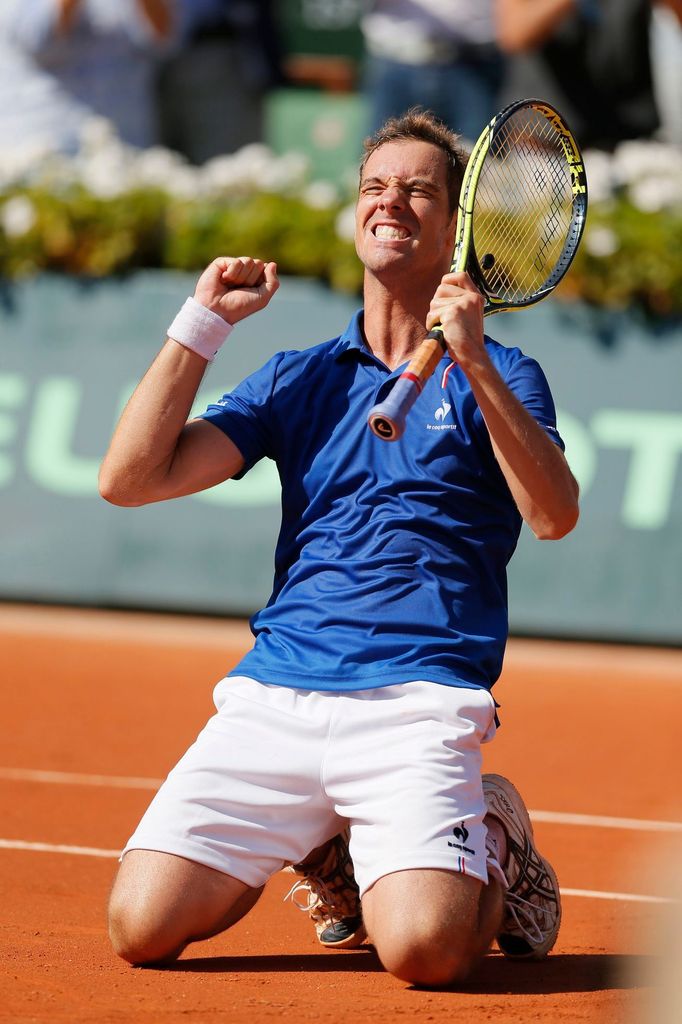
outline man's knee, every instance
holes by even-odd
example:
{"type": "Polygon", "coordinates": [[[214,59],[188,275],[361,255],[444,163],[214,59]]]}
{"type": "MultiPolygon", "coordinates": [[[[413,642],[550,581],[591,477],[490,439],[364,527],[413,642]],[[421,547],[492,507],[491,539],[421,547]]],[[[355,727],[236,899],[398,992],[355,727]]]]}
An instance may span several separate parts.
{"type": "Polygon", "coordinates": [[[178,942],[177,937],[170,935],[155,921],[153,911],[142,903],[122,899],[114,893],[110,901],[108,917],[109,935],[114,952],[129,963],[138,965],[154,963],[169,962],[177,958],[182,950],[184,944],[178,942]]]}
{"type": "Polygon", "coordinates": [[[442,985],[464,980],[486,950],[493,933],[493,925],[480,910],[487,908],[488,899],[481,882],[471,877],[437,869],[415,869],[390,874],[379,879],[365,895],[363,902],[363,913],[369,934],[386,969],[400,979],[415,984],[429,986],[442,985]]]}
{"type": "Polygon", "coordinates": [[[425,986],[440,986],[462,981],[468,976],[480,956],[474,935],[469,942],[462,934],[454,934],[438,925],[427,927],[421,926],[400,934],[394,933],[387,935],[371,936],[383,965],[389,973],[408,983],[425,986]]]}
{"type": "Polygon", "coordinates": [[[109,930],[114,951],[124,959],[135,964],[167,962],[175,959],[188,943],[210,937],[228,928],[248,912],[258,899],[262,889],[253,889],[236,879],[216,870],[183,858],[152,851],[134,850],[125,855],[111,894],[109,910],[109,930]]]}

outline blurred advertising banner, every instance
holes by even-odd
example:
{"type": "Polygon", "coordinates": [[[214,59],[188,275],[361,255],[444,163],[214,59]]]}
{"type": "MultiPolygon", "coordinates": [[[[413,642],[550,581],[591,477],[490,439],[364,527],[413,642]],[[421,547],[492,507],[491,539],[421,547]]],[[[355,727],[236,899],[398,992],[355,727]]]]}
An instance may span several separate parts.
{"type": "MultiPolygon", "coordinates": [[[[146,271],[123,280],[88,283],[48,276],[17,285],[0,294],[0,599],[53,602],[247,616],[268,599],[272,580],[274,546],[279,523],[279,482],[273,464],[261,462],[243,481],[226,483],[200,495],[134,510],[109,507],[97,494],[97,470],[120,410],[163,341],[166,326],[194,286],[195,275],[146,271]]],[[[550,301],[522,313],[500,315],[487,322],[488,333],[504,344],[516,345],[539,359],[552,385],[568,456],[582,489],[582,516],[574,534],[557,543],[539,542],[524,528],[509,579],[511,627],[517,634],[682,644],[682,326],[654,333],[626,314],[609,315],[550,301]]],[[[200,411],[281,348],[304,348],[339,334],[359,302],[307,281],[286,279],[270,307],[242,324],[206,377],[195,409],[200,411]]]]}

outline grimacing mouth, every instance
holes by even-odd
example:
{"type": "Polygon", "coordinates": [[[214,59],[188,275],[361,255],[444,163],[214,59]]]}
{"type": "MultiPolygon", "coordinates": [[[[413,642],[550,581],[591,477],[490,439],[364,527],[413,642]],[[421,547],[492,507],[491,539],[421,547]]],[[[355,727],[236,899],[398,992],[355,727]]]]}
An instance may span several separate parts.
{"type": "Polygon", "coordinates": [[[372,226],[371,230],[374,237],[380,240],[405,240],[411,236],[411,231],[403,225],[393,224],[382,222],[378,222],[372,226]]]}

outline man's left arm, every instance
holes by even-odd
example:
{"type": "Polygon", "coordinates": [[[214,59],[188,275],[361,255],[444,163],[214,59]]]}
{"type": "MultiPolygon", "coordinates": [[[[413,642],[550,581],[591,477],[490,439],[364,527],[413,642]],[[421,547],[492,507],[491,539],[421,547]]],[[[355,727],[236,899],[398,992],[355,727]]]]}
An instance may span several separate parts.
{"type": "Polygon", "coordinates": [[[466,274],[449,274],[444,277],[431,305],[427,325],[430,329],[440,318],[450,353],[467,377],[486,424],[495,455],[523,519],[539,539],[559,539],[571,531],[579,518],[578,485],[561,450],[548,436],[531,414],[507,386],[488,356],[483,339],[483,298],[466,274]]]}
{"type": "Polygon", "coordinates": [[[490,359],[485,363],[464,370],[485,421],[495,455],[522,517],[539,539],[559,539],[571,531],[578,520],[578,486],[563,453],[503,381],[490,359]]]}

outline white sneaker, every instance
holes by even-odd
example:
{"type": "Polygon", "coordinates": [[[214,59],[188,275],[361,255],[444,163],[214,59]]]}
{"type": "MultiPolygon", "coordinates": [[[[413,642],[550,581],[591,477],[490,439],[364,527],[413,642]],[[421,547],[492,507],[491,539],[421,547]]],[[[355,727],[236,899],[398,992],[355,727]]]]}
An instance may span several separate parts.
{"type": "Polygon", "coordinates": [[[362,919],[359,891],[354,875],[352,862],[348,848],[349,830],[347,829],[313,852],[301,863],[284,869],[299,876],[301,880],[295,883],[284,899],[291,899],[297,908],[308,913],[315,927],[319,942],[328,948],[356,948],[364,942],[367,935],[362,919]]]}
{"type": "Polygon", "coordinates": [[[543,959],[549,952],[557,940],[561,919],[561,905],[558,881],[552,866],[536,851],[530,818],[518,790],[505,778],[495,774],[483,774],[483,789],[487,812],[499,821],[505,832],[507,840],[507,857],[502,867],[507,879],[508,887],[504,899],[504,916],[497,943],[504,955],[512,959],[543,959]]]}

